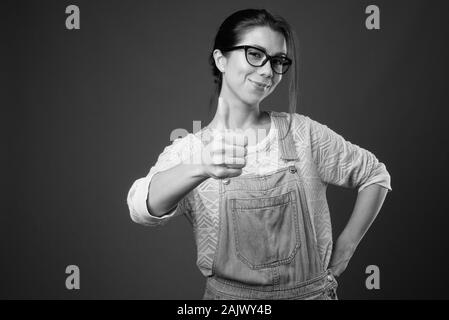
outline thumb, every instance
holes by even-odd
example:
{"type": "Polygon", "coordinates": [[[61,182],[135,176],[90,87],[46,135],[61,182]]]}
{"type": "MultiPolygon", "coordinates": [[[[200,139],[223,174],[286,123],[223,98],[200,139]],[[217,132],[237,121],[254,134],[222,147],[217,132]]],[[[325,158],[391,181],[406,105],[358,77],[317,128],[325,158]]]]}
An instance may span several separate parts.
{"type": "Polygon", "coordinates": [[[221,131],[227,131],[225,130],[229,128],[229,119],[230,107],[228,103],[225,99],[220,96],[218,100],[217,112],[219,116],[219,120],[217,124],[217,129],[221,131]]]}

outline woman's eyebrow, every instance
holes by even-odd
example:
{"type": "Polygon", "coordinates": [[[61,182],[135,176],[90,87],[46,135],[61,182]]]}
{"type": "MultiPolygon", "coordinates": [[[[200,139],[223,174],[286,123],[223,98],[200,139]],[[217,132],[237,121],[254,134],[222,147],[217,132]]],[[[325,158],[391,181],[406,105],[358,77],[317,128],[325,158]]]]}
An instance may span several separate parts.
{"type": "MultiPolygon", "coordinates": [[[[267,52],[267,49],[261,46],[256,44],[252,44],[251,46],[253,46],[263,50],[266,52],[267,52]]],[[[275,56],[278,55],[287,55],[287,54],[283,52],[279,52],[274,54],[275,56]]]]}

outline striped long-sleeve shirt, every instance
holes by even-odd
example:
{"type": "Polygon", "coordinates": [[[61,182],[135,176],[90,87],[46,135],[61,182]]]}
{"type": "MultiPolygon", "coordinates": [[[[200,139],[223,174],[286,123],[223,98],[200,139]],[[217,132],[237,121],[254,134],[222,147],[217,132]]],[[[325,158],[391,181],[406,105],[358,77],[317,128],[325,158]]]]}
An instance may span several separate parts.
{"type": "MultiPolygon", "coordinates": [[[[326,126],[303,115],[294,113],[291,128],[297,152],[300,158],[300,173],[303,177],[307,203],[323,266],[327,268],[332,252],[332,234],[330,214],[326,197],[326,188],[328,184],[361,190],[372,184],[377,184],[391,191],[390,176],[384,164],[379,161],[373,153],[350,142],[326,126]]],[[[137,223],[149,226],[163,225],[178,215],[186,215],[193,227],[197,248],[197,266],[206,277],[212,274],[212,265],[217,246],[219,215],[218,210],[219,206],[218,179],[208,178],[190,192],[168,213],[161,217],[153,216],[147,206],[149,185],[154,175],[182,163],[189,163],[193,155],[201,152],[203,130],[174,140],[172,144],[166,147],[159,156],[157,161],[146,176],[135,180],[128,193],[127,200],[132,220],[137,223]]],[[[247,163],[242,171],[242,175],[249,174],[263,175],[289,165],[278,157],[278,130],[270,130],[267,136],[256,145],[248,146],[247,163]]],[[[271,128],[275,128],[275,123],[271,116],[271,128]]],[[[269,111],[272,115],[276,111],[269,111]]]]}

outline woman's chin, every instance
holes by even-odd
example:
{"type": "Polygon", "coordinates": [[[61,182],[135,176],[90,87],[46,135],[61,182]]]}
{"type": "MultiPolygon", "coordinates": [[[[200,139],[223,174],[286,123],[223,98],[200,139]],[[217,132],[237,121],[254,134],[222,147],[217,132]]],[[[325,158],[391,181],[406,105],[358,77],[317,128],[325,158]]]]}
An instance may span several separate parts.
{"type": "Polygon", "coordinates": [[[263,95],[250,93],[248,94],[247,95],[245,101],[246,103],[251,105],[258,104],[267,97],[267,95],[263,95]]]}
{"type": "Polygon", "coordinates": [[[259,104],[266,98],[265,94],[264,96],[259,96],[255,98],[250,99],[250,104],[254,105],[255,104],[259,104]]]}

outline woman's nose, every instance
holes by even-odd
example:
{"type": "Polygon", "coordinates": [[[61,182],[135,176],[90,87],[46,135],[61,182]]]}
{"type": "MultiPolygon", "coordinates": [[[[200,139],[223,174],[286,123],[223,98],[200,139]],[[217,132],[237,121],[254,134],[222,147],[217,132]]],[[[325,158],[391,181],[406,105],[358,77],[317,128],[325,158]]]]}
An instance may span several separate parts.
{"type": "Polygon", "coordinates": [[[266,76],[268,76],[272,77],[273,75],[273,71],[271,66],[271,62],[268,60],[263,66],[259,67],[259,74],[266,76]]]}

